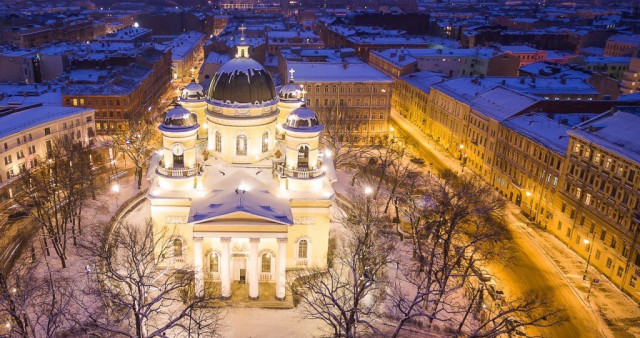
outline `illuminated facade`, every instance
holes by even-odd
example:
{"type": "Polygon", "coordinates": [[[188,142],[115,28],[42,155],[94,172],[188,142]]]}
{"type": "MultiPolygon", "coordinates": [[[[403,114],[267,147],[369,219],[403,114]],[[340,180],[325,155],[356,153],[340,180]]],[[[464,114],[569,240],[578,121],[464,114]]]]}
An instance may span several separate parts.
{"type": "Polygon", "coordinates": [[[151,218],[158,233],[164,229],[171,234],[174,264],[192,266],[196,272],[196,289],[200,294],[210,283],[219,283],[222,297],[230,297],[233,283],[248,284],[249,297],[254,300],[261,296],[262,284],[275,284],[276,299],[285,299],[286,270],[304,267],[326,268],[329,231],[329,211],[334,195],[332,187],[335,177],[331,160],[323,160],[332,154],[319,150],[319,135],[322,128],[313,112],[302,105],[299,88],[294,85],[282,88],[278,95],[268,72],[248,55],[248,47],[240,43],[236,57],[225,64],[216,73],[206,96],[202,87],[194,83],[186,86],[179,105],[170,110],[159,128],[163,136],[163,148],[155,156],[149,171],[152,181],[148,195],[151,205],[151,218]],[[286,107],[289,111],[285,120],[281,117],[286,107]]]}

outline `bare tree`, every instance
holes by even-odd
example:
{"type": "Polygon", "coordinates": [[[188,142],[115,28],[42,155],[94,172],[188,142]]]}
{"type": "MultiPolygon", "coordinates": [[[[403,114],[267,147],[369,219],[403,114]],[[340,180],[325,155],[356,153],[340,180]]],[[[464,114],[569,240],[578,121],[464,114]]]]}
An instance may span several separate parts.
{"type": "Polygon", "coordinates": [[[39,223],[43,237],[44,246],[48,255],[50,246],[59,258],[63,268],[66,268],[68,231],[71,230],[73,244],[77,245],[77,235],[82,233],[81,223],[83,210],[90,198],[95,196],[95,187],[94,180],[96,174],[93,170],[91,160],[93,152],[88,146],[81,142],[72,140],[66,137],[55,139],[47,154],[46,158],[41,159],[36,166],[23,170],[19,182],[22,192],[16,196],[17,203],[24,209],[39,223]]]}
{"type": "Polygon", "coordinates": [[[142,185],[143,169],[147,164],[151,153],[159,141],[159,134],[155,126],[151,122],[144,120],[137,121],[135,120],[130,120],[126,128],[120,132],[111,134],[107,143],[111,146],[118,152],[122,152],[127,158],[131,160],[135,168],[135,176],[139,190],[142,185]]]}
{"type": "Polygon", "coordinates": [[[186,332],[190,335],[203,335],[210,337],[218,335],[222,318],[220,309],[209,309],[205,306],[219,306],[211,296],[195,296],[194,291],[195,276],[193,270],[175,268],[173,262],[173,245],[172,236],[166,232],[154,233],[153,226],[150,221],[143,225],[135,225],[126,223],[117,224],[113,233],[104,233],[88,242],[84,247],[97,271],[92,276],[93,280],[91,292],[104,302],[105,315],[96,316],[88,313],[94,325],[102,330],[128,337],[151,337],[172,336],[186,332]]]}
{"type": "Polygon", "coordinates": [[[321,141],[325,149],[332,153],[332,159],[336,168],[340,169],[347,168],[357,168],[359,163],[371,147],[362,141],[358,131],[361,127],[361,120],[354,118],[357,110],[344,106],[333,106],[331,107],[319,108],[315,110],[319,121],[323,126],[323,130],[321,134],[321,141]]]}
{"type": "MultiPolygon", "coordinates": [[[[438,322],[448,324],[458,335],[473,332],[479,333],[491,331],[489,323],[477,319],[468,323],[469,315],[484,311],[480,306],[484,287],[477,287],[469,280],[475,263],[480,260],[504,258],[508,249],[506,227],[503,221],[504,201],[486,185],[471,177],[459,177],[449,172],[445,172],[442,179],[430,178],[423,188],[425,192],[421,198],[406,196],[402,202],[403,217],[411,228],[411,242],[398,247],[395,255],[398,262],[395,282],[390,286],[387,301],[392,317],[397,320],[392,336],[398,336],[409,324],[416,323],[426,325],[438,322]]],[[[517,323],[522,326],[531,326],[541,323],[538,319],[561,312],[561,310],[543,308],[547,301],[539,296],[504,304],[499,315],[495,314],[491,321],[502,320],[509,323],[518,322],[508,318],[511,314],[519,315],[527,311],[534,319],[517,323]],[[532,316],[537,311],[541,316],[532,316]]],[[[506,324],[496,329],[511,333],[519,325],[506,324]]]]}
{"type": "Polygon", "coordinates": [[[387,283],[385,269],[388,262],[388,254],[392,248],[393,242],[384,240],[379,234],[382,224],[378,205],[367,195],[352,193],[349,197],[349,203],[342,206],[345,217],[340,221],[345,230],[338,235],[337,252],[333,253],[334,261],[330,262],[327,270],[308,268],[294,271],[295,281],[291,287],[294,297],[301,300],[303,314],[309,318],[320,319],[330,328],[334,337],[353,337],[370,334],[380,334],[377,312],[387,283]]]}
{"type": "Polygon", "coordinates": [[[71,281],[52,271],[46,261],[42,264],[21,259],[11,272],[0,273],[0,317],[6,321],[0,329],[0,336],[13,337],[56,337],[63,332],[73,327],[73,321],[69,320],[70,310],[74,295],[71,281]]]}

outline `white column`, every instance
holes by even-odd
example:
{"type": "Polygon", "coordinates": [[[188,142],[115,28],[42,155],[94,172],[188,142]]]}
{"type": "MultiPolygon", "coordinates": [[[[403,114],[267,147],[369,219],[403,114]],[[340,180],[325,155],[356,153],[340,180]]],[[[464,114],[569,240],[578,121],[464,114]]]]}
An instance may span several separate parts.
{"type": "Polygon", "coordinates": [[[258,281],[259,283],[258,262],[258,247],[260,240],[259,238],[250,238],[250,245],[249,268],[249,299],[258,299],[259,293],[259,288],[258,281]]]}
{"type": "Polygon", "coordinates": [[[194,240],[194,261],[195,283],[195,291],[197,296],[203,296],[204,291],[203,268],[203,256],[202,247],[203,237],[194,237],[193,242],[194,240]]]}
{"type": "Polygon", "coordinates": [[[284,300],[286,295],[285,291],[286,277],[286,250],[287,238],[279,238],[278,241],[277,272],[276,287],[276,298],[280,300],[284,300]]]}
{"type": "Polygon", "coordinates": [[[231,238],[225,237],[220,239],[221,245],[220,275],[221,281],[221,296],[224,298],[229,298],[231,290],[230,265],[230,244],[231,238]]]}

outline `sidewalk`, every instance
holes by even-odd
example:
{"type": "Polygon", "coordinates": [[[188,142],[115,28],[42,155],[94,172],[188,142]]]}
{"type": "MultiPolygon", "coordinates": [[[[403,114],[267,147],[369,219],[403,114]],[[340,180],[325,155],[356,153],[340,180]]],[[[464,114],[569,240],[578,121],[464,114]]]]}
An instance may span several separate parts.
{"type": "MultiPolygon", "coordinates": [[[[554,236],[540,228],[527,226],[525,222],[514,221],[512,225],[520,232],[551,261],[553,265],[566,284],[572,288],[576,296],[590,311],[599,323],[606,325],[615,337],[635,337],[640,336],[640,307],[614,285],[610,280],[603,276],[595,269],[590,267],[588,280],[599,279],[599,284],[593,285],[588,301],[587,296],[589,284],[581,279],[587,262],[570,249],[554,236]]],[[[434,148],[431,139],[398,113],[392,110],[391,117],[393,121],[411,135],[418,136],[416,140],[439,160],[454,171],[460,171],[462,168],[459,161],[453,158],[449,154],[434,148]]],[[[518,220],[523,218],[518,208],[510,202],[506,210],[508,218],[518,220]]]]}

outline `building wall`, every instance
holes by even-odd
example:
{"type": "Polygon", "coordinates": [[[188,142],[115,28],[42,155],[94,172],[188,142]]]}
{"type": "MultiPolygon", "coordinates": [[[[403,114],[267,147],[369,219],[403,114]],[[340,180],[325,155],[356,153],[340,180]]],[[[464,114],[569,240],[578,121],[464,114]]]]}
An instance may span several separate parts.
{"type": "Polygon", "coordinates": [[[358,137],[360,142],[373,144],[381,141],[388,133],[388,121],[391,105],[392,83],[366,82],[308,82],[296,81],[296,83],[303,85],[306,91],[307,106],[319,115],[326,114],[344,113],[348,122],[344,127],[345,133],[348,137],[358,137]]]}
{"type": "MultiPolygon", "coordinates": [[[[417,61],[404,65],[399,65],[383,58],[374,53],[371,53],[369,59],[369,65],[373,66],[386,74],[396,78],[418,71],[418,63],[417,61]]],[[[402,62],[404,61],[403,55],[399,56],[399,61],[402,62]]]]}
{"type": "MultiPolygon", "coordinates": [[[[75,114],[29,128],[18,130],[11,134],[0,139],[0,200],[11,198],[13,193],[11,184],[18,176],[22,170],[32,168],[47,158],[47,143],[52,144],[56,138],[65,136],[82,140],[88,144],[92,141],[95,131],[95,124],[93,116],[93,110],[83,110],[75,114]]],[[[51,107],[53,112],[56,107],[51,107]]]]}
{"type": "Polygon", "coordinates": [[[630,56],[634,54],[638,50],[638,46],[631,44],[613,41],[607,41],[605,47],[604,56],[630,56]]]}
{"type": "Polygon", "coordinates": [[[640,70],[640,58],[636,57],[632,57],[630,62],[628,70],[624,73],[623,78],[621,82],[621,92],[624,94],[636,93],[636,92],[640,91],[640,80],[639,76],[640,70]]]}
{"type": "Polygon", "coordinates": [[[555,204],[554,220],[547,228],[580,255],[587,258],[591,249],[591,258],[590,263],[622,289],[636,299],[640,299],[640,283],[635,283],[640,276],[640,246],[638,242],[638,217],[637,213],[640,203],[640,181],[638,177],[640,165],[585,140],[571,135],[559,191],[560,193],[555,204]],[[584,243],[584,239],[588,240],[589,244],[584,243]]]}
{"type": "Polygon", "coordinates": [[[427,110],[429,95],[430,94],[412,85],[401,79],[397,79],[394,85],[391,102],[391,107],[402,116],[410,120],[415,125],[424,132],[426,132],[427,110]]]}

